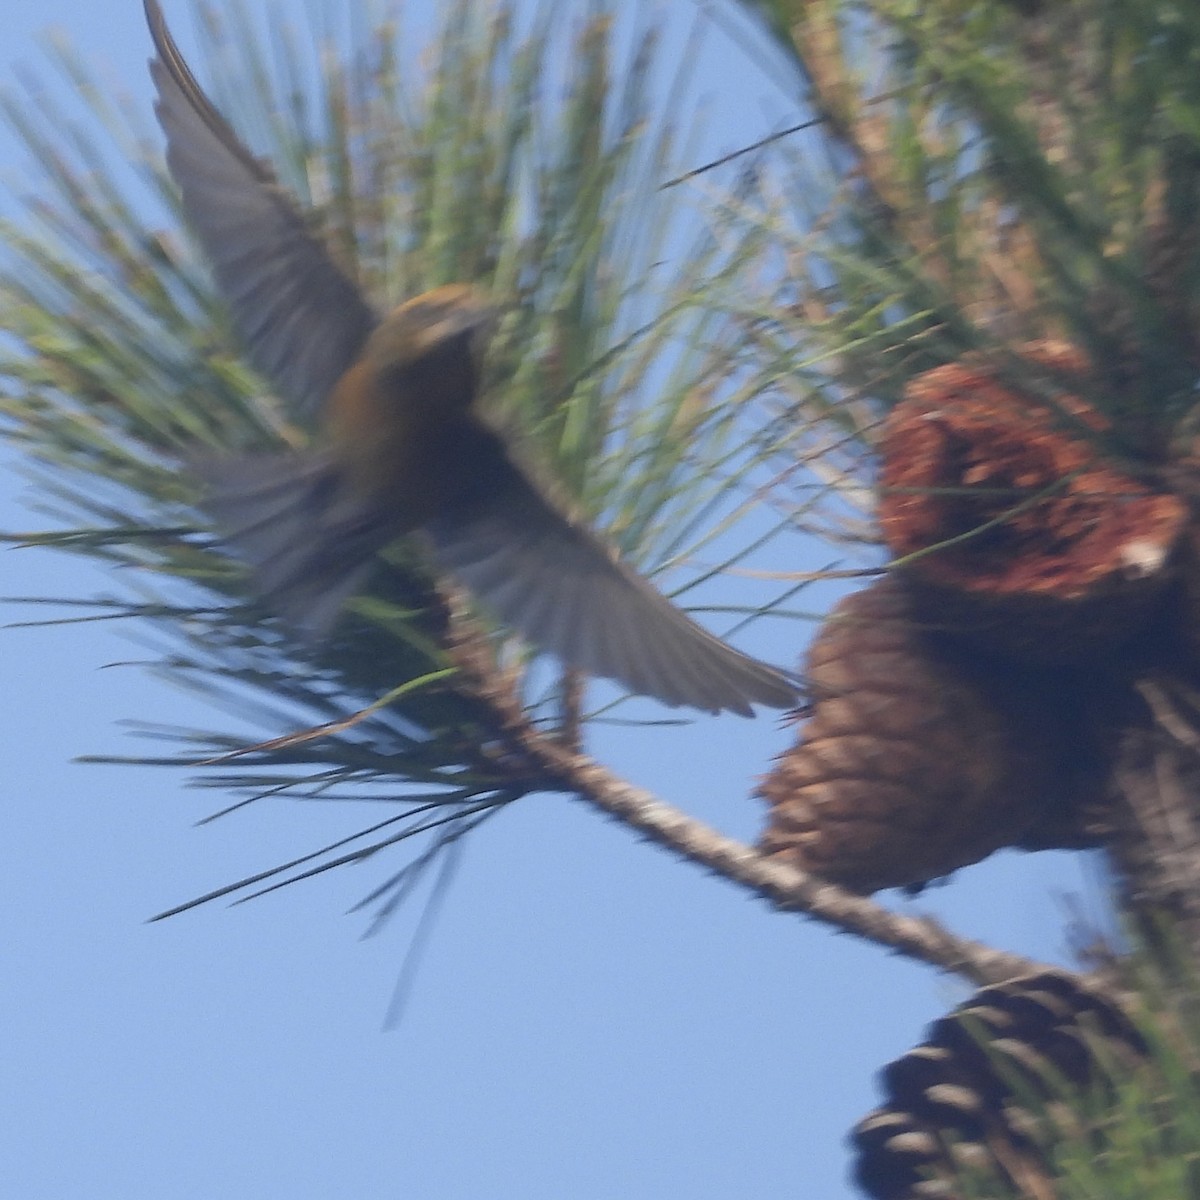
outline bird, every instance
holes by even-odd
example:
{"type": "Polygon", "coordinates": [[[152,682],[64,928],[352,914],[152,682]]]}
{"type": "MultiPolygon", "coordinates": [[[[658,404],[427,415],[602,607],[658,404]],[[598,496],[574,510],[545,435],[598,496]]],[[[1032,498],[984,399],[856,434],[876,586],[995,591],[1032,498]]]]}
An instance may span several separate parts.
{"type": "Polygon", "coordinates": [[[753,716],[754,705],[789,709],[797,704],[798,683],[789,673],[744,654],[704,629],[626,564],[604,540],[547,494],[478,411],[481,354],[496,312],[477,286],[443,284],[380,315],[305,222],[304,213],[267,163],[252,154],[201,89],[170,34],[158,0],[143,0],[155,54],[149,63],[169,166],[187,221],[208,261],[243,351],[299,418],[317,422],[321,435],[311,448],[277,453],[196,455],[189,463],[207,489],[199,507],[213,520],[227,552],[247,565],[253,587],[269,609],[313,640],[327,636],[346,601],[365,584],[378,552],[407,534],[424,541],[436,569],[465,587],[480,608],[565,665],[676,707],[753,716]]]}

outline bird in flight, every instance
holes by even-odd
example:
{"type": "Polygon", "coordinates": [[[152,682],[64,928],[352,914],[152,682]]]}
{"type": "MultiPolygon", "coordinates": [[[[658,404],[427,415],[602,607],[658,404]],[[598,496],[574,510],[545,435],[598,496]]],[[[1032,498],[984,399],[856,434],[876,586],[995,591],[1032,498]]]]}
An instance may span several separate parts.
{"type": "Polygon", "coordinates": [[[208,259],[248,358],[299,416],[321,419],[322,444],[303,452],[202,457],[191,464],[208,485],[203,506],[221,530],[230,551],[248,564],[258,593],[278,614],[316,638],[330,630],[344,601],[364,584],[378,551],[402,535],[422,535],[438,567],[469,589],[482,608],[564,663],[670,705],[752,715],[754,703],[783,709],[797,704],[797,684],[788,674],[738,651],[702,628],[624,563],[599,537],[552,502],[514,459],[504,441],[477,413],[480,349],[493,315],[476,289],[460,284],[438,287],[379,315],[306,224],[300,208],[266,164],[251,154],[200,88],[172,38],[157,0],[143,0],[156,54],[150,63],[170,171],[180,191],[185,215],[208,259]]]}

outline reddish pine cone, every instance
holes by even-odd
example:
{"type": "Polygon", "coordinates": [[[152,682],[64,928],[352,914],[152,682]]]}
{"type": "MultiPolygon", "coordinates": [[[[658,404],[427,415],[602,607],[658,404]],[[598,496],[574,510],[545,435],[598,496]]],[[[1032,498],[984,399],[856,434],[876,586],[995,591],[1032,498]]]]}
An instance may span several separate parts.
{"type": "Polygon", "coordinates": [[[1075,975],[1049,971],[985,988],[930,1027],[928,1040],[882,1070],[885,1104],[864,1118],[850,1135],[857,1154],[855,1180],[872,1200],[950,1200],[963,1194],[958,1181],[960,1166],[976,1173],[977,1183],[994,1182],[1003,1189],[986,1194],[1045,1200],[1058,1195],[1044,1147],[1082,1132],[1082,1117],[1048,1081],[1056,1078],[1080,1090],[1103,1081],[1106,1069],[1128,1071],[1146,1056],[1145,1042],[1113,996],[1075,975]]]}
{"type": "MultiPolygon", "coordinates": [[[[1134,635],[1145,623],[1168,575],[1165,567],[1186,520],[1186,507],[1176,496],[1154,492],[1105,459],[1087,434],[1104,432],[1108,422],[1076,396],[1062,393],[1053,404],[1017,394],[986,365],[966,360],[923,373],[909,384],[904,401],[888,416],[882,442],[880,524],[887,544],[897,559],[930,550],[904,566],[916,584],[931,591],[927,616],[976,641],[1053,661],[1079,660],[1134,635]]],[[[1025,349],[1024,358],[1068,386],[1079,386],[1087,367],[1079,353],[1062,343],[1041,343],[1025,349]]]]}
{"type": "Polygon", "coordinates": [[[1182,582],[1180,590],[1179,623],[1187,646],[1195,659],[1200,659],[1200,405],[1196,405],[1184,416],[1173,433],[1170,446],[1169,476],[1176,491],[1188,501],[1193,518],[1181,541],[1181,552],[1179,556],[1179,572],[1182,582]]]}
{"type": "Polygon", "coordinates": [[[784,753],[758,791],[771,807],[761,851],[860,892],[922,883],[1026,840],[1047,814],[1061,810],[1067,788],[1060,764],[1070,760],[1058,712],[1072,707],[1060,689],[1032,686],[1000,661],[972,661],[924,634],[903,579],[887,577],[839,602],[810,646],[805,674],[814,698],[795,747],[784,753]]]}

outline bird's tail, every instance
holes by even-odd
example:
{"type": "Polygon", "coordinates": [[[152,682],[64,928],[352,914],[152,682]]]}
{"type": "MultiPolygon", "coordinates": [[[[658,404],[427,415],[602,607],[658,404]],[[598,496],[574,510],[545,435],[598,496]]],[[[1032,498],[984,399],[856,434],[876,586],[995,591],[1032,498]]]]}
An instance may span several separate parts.
{"type": "Polygon", "coordinates": [[[251,568],[255,589],[275,612],[316,638],[330,629],[343,603],[364,583],[376,552],[391,540],[382,514],[373,511],[346,487],[336,465],[321,454],[281,454],[264,456],[223,456],[193,460],[190,466],[209,487],[200,507],[214,519],[222,536],[222,544],[251,568]]]}

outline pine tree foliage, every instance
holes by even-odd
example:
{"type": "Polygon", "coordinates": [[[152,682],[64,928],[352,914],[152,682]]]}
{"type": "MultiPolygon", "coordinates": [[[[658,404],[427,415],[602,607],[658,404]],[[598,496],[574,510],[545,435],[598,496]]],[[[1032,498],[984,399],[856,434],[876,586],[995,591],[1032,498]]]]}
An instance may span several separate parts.
{"type": "MultiPolygon", "coordinates": [[[[1060,1076],[1024,1089],[1024,1119],[1041,1164],[1027,1173],[997,1127],[949,1087],[921,1100],[973,1129],[969,1145],[938,1150],[936,1176],[896,1196],[1182,1196],[1196,1193],[1195,1094],[1196,718],[1194,409],[1199,357],[1200,14],[1191,3],[1072,0],[1054,4],[972,0],[747,0],[739,6],[764,30],[817,119],[799,149],[780,152],[794,173],[744,216],[781,249],[787,265],[775,302],[745,313],[780,429],[797,431],[776,449],[783,461],[811,460],[815,413],[843,433],[838,452],[861,472],[882,451],[883,507],[905,510],[903,458],[888,459],[923,422],[949,431],[934,452],[961,464],[962,497],[953,535],[927,539],[910,562],[892,561],[919,601],[918,630],[952,629],[977,666],[1048,669],[1044,693],[1099,734],[1086,748],[1092,778],[1082,802],[1105,810],[1091,829],[1119,867],[1115,900],[1129,909],[1155,960],[1188,963],[1139,975],[1132,1004],[1149,1051],[1142,1070],[1117,1061],[1088,1095],[1060,1076]],[[1096,498],[1095,519],[1121,510],[1121,495],[1158,508],[1164,531],[1150,570],[1157,593],[1135,619],[1083,634],[1084,607],[1063,606],[1056,634],[1038,643],[1039,611],[1031,604],[1010,624],[998,601],[985,620],[1006,635],[990,644],[964,619],[975,599],[932,586],[937,562],[1019,565],[1037,538],[1019,536],[1022,513],[1050,514],[1073,486],[1047,466],[1065,447],[1090,471],[1110,471],[1124,482],[1096,498]],[[1040,461],[1024,405],[1049,415],[1040,461]],[[1045,367],[1054,355],[1071,355],[1080,366],[1063,376],[1045,367]],[[780,351],[798,347],[798,371],[779,370],[780,351]],[[1002,450],[1021,468],[997,471],[1002,450]],[[1071,669],[1050,660],[1065,651],[1076,657],[1071,669]],[[990,502],[981,489],[1002,485],[990,502]]],[[[883,719],[875,714],[866,729],[841,730],[870,739],[863,762],[881,754],[883,719]]],[[[1124,602],[1107,588],[1092,595],[1097,611],[1114,615],[1124,602]]],[[[920,502],[953,514],[956,496],[930,489],[920,502]]],[[[1068,766],[1080,744],[1062,744],[1056,760],[1068,766]]]]}
{"type": "MultiPolygon", "coordinates": [[[[550,485],[648,572],[674,567],[667,585],[686,590],[722,567],[723,549],[703,549],[752,507],[758,459],[746,451],[739,406],[714,402],[731,389],[733,322],[701,298],[748,267],[757,239],[723,240],[664,181],[678,173],[686,66],[673,78],[655,66],[655,32],[627,30],[599,3],[577,12],[458,0],[439,12],[439,31],[420,61],[395,24],[354,6],[348,33],[331,8],[310,44],[286,25],[264,38],[247,5],[201,6],[200,39],[214,97],[256,153],[267,158],[354,279],[381,308],[444,282],[469,281],[485,289],[502,314],[485,363],[488,411],[550,485]],[[667,111],[650,102],[651,87],[668,95],[667,111]]],[[[54,530],[16,540],[45,543],[124,567],[115,596],[83,602],[85,617],[140,618],[171,677],[256,717],[276,740],[248,750],[238,738],[182,732],[183,754],[135,761],[207,761],[206,783],[250,795],[386,795],[400,804],[389,838],[431,830],[435,847],[459,836],[511,798],[558,783],[504,747],[501,715],[480,696],[480,680],[511,670],[536,721],[579,726],[578,681],[526,671],[526,651],[467,614],[462,597],[432,577],[418,549],[400,542],[329,644],[311,648],[254,603],[240,567],[223,554],[194,508],[199,492],[185,465],[197,451],[302,446],[309,438],[244,363],[198,249],[187,235],[152,118],[114,102],[78,55],[58,46],[54,63],[89,115],[80,120],[35,92],[8,91],[2,105],[39,175],[22,217],[3,227],[0,320],[9,335],[0,359],[0,417],[6,437],[26,453],[54,530]]],[[[752,617],[774,599],[763,588],[736,617],[752,617]]]]}
{"type": "Polygon", "coordinates": [[[821,122],[792,158],[797,173],[765,220],[789,253],[790,320],[781,317],[779,334],[824,353],[825,370],[800,374],[795,403],[825,406],[869,443],[879,409],[899,402],[910,379],[971,352],[983,353],[1026,391],[1054,398],[1046,378],[1014,352],[1023,344],[1056,337],[1077,346],[1095,369],[1090,400],[1115,421],[1112,452],[1140,459],[1160,456],[1171,427],[1191,405],[1198,355],[1197,295],[1200,282],[1194,219],[1200,186],[1197,13],[1191,4],[1085,0],[1034,6],[945,0],[920,5],[902,0],[748,0],[742,6],[765,26],[821,122]],[[832,155],[832,172],[814,172],[815,142],[832,155]],[[824,203],[811,199],[822,175],[828,180],[824,203]]]}
{"type": "MultiPolygon", "coordinates": [[[[485,365],[491,415],[522,441],[545,475],[646,571],[683,582],[682,594],[754,548],[734,519],[757,509],[765,541],[782,525],[820,533],[841,572],[877,569],[876,459],[913,397],[949,368],[1053,416],[1043,444],[1086,451],[1152,507],[1165,497],[1136,650],[1114,667],[1103,652],[1111,625],[1091,631],[1084,667],[1037,663],[1040,678],[1098,700],[1073,722],[1071,753],[1104,745],[1113,757],[1087,763],[1085,800],[1110,822],[1069,831],[1075,841],[1120,843],[1121,897],[1138,915],[1180,918],[1185,958],[1200,947],[1200,826],[1191,818],[1200,777],[1200,444],[1195,439],[1195,382],[1200,371],[1200,9],[1190,0],[741,0],[795,89],[803,134],[759,149],[736,188],[711,187],[704,219],[689,213],[684,189],[663,184],[694,173],[676,145],[685,64],[663,104],[650,100],[654,37],[631,45],[602,3],[564,17],[561,6],[454,0],[419,71],[402,35],[355,5],[352,36],[329,29],[315,52],[290,33],[267,43],[245,5],[200,9],[212,95],[254,149],[269,158],[362,289],[382,305],[451,280],[482,284],[503,314],[485,365]],[[1069,380],[1050,362],[1079,361],[1069,380]]],[[[43,542],[123,568],[120,594],[86,604],[85,615],[129,618],[154,631],[162,671],[257,716],[274,739],[251,747],[221,735],[178,733],[182,754],[134,761],[202,761],[206,781],[246,797],[378,795],[396,811],[361,837],[245,883],[272,886],[425,834],[402,868],[377,893],[382,912],[399,902],[423,870],[501,806],[533,790],[559,788],[605,796],[605,810],[783,907],[803,910],[981,981],[1017,974],[1012,956],[955,940],[930,923],[904,922],[805,873],[727,841],[704,844],[574,752],[582,733],[578,680],[528,670],[528,655],[434,577],[415,548],[395,546],[338,636],[319,650],[303,645],[248,597],[244,576],[196,517],[197,485],[180,468],[197,448],[302,446],[312,434],[294,424],[243,362],[176,200],[148,113],[127,113],[68,51],[55,63],[92,114],[86,122],[59,112],[43,95],[8,93],[2,107],[40,172],[23,217],[2,228],[1,430],[32,462],[40,498],[56,527],[17,540],[43,542]]],[[[1184,972],[1142,979],[1146,1073],[1112,1075],[1091,1112],[1077,1095],[1029,1110],[1054,1176],[1039,1197],[1187,1195],[1196,1190],[1195,983],[1184,972]]],[[[985,558],[998,532],[1073,481],[1034,473],[943,543],[890,564],[902,572],[972,537],[985,558]]],[[[880,719],[875,706],[850,733],[876,754],[880,719]]],[[[779,600],[764,588],[737,607],[753,619],[779,600]]],[[[879,877],[921,884],[893,863],[879,877]]],[[[1028,647],[988,647],[988,654],[1028,657],[1028,647]]]]}

